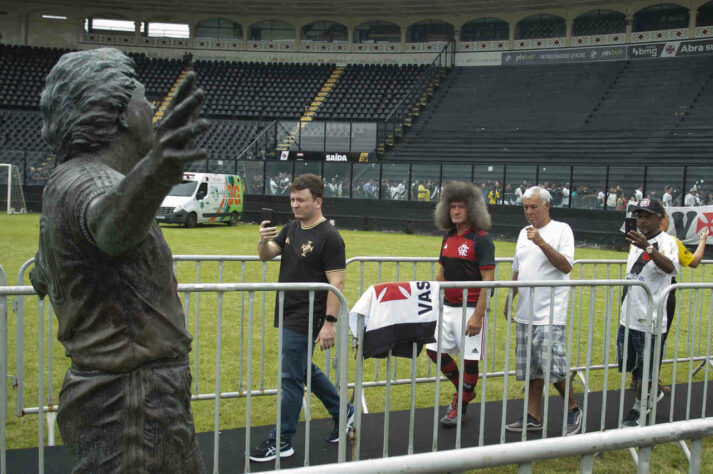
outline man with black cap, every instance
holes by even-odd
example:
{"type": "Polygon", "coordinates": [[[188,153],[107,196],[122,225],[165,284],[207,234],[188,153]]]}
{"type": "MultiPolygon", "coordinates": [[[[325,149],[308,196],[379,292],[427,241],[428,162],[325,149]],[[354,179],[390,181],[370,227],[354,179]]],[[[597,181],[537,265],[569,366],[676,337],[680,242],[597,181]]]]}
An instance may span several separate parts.
{"type": "MultiPolygon", "coordinates": [[[[648,380],[650,389],[653,372],[655,345],[654,335],[667,332],[666,311],[658,315],[664,288],[670,284],[676,275],[679,261],[677,245],[672,237],[661,230],[661,222],[666,214],[664,208],[658,200],[651,198],[643,198],[635,209],[638,230],[630,231],[625,238],[631,245],[627,261],[627,272],[626,279],[644,282],[650,288],[653,298],[653,308],[650,317],[647,313],[648,296],[644,288],[637,286],[625,287],[622,302],[621,319],[617,337],[617,355],[619,370],[632,371],[637,380],[642,380],[642,372],[645,357],[649,358],[649,366],[648,380]],[[647,332],[652,334],[649,351],[645,353],[645,338],[647,332]],[[625,339],[627,327],[628,331],[626,358],[626,367],[623,368],[625,339]],[[660,325],[656,320],[660,316],[660,325]]],[[[642,409],[641,395],[642,387],[640,382],[637,388],[637,397],[632,408],[623,421],[623,426],[639,426],[642,409]]],[[[651,410],[652,402],[650,399],[644,409],[647,414],[651,410]]],[[[658,391],[657,401],[663,397],[663,392],[658,391]]]]}

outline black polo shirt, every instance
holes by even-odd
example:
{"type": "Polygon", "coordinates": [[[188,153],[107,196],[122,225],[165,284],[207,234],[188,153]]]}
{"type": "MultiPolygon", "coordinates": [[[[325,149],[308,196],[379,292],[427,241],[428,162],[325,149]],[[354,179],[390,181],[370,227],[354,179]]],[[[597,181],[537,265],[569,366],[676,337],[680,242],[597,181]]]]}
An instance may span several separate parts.
{"type": "MultiPolygon", "coordinates": [[[[312,226],[304,228],[299,220],[294,220],[283,227],[278,235],[272,242],[281,248],[281,262],[278,283],[296,282],[319,282],[328,283],[327,273],[335,271],[344,271],[346,264],[344,243],[339,233],[327,220],[324,219],[312,226]]],[[[309,291],[286,291],[284,299],[284,327],[293,331],[308,334],[309,298],[309,291]]],[[[314,315],[316,322],[325,315],[326,309],[327,291],[315,292],[314,315]]],[[[279,300],[276,296],[274,325],[278,328],[279,300]]]]}
{"type": "MultiPolygon", "coordinates": [[[[492,240],[486,231],[470,228],[459,236],[455,230],[449,231],[443,239],[439,261],[443,269],[445,281],[482,281],[480,269],[495,269],[494,245],[492,240]]],[[[444,304],[452,306],[461,306],[463,289],[444,289],[444,304]]],[[[468,297],[467,302],[468,306],[475,306],[478,300],[480,288],[468,289],[468,297]]]]}

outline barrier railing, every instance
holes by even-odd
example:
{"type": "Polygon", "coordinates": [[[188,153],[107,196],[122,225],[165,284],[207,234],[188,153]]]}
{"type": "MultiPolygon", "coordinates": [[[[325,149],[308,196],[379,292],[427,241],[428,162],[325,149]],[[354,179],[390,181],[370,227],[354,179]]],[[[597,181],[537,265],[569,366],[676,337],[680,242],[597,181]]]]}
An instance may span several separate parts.
{"type": "MultiPolygon", "coordinates": [[[[395,268],[394,279],[389,281],[402,281],[401,265],[411,265],[410,275],[404,275],[406,279],[415,280],[434,280],[437,272],[435,267],[438,262],[438,257],[407,257],[358,256],[347,259],[346,263],[347,269],[359,263],[359,294],[363,294],[365,287],[365,264],[377,264],[376,280],[369,281],[366,286],[384,282],[384,263],[393,263],[395,268]],[[425,275],[418,271],[418,264],[430,264],[425,275]]],[[[495,258],[496,265],[494,275],[496,281],[503,276],[509,280],[511,276],[510,266],[513,258],[495,258]]],[[[384,386],[384,381],[379,378],[379,361],[374,361],[374,381],[365,382],[365,386],[384,386]]],[[[426,376],[417,378],[417,383],[423,383],[434,382],[436,377],[431,374],[432,367],[428,364],[426,376]]],[[[399,380],[394,378],[393,383],[397,384],[406,384],[411,383],[409,379],[399,380]]],[[[397,361],[394,360],[393,374],[397,373],[397,361]]],[[[494,322],[492,330],[497,331],[497,323],[494,322]]],[[[497,288],[493,294],[497,297],[497,288]]],[[[497,309],[497,300],[494,308],[497,309]]]]}
{"type": "MultiPolygon", "coordinates": [[[[384,281],[398,281],[403,279],[420,280],[431,280],[435,278],[437,257],[404,257],[358,256],[347,260],[348,271],[358,264],[359,294],[363,293],[365,286],[384,281]],[[367,266],[376,265],[377,270],[369,272],[367,266]],[[385,264],[393,265],[393,271],[386,271],[385,264]],[[422,265],[427,265],[425,272],[422,265]]],[[[268,267],[278,267],[279,257],[269,262],[262,262],[256,255],[174,255],[174,273],[186,275],[185,265],[195,264],[192,274],[185,278],[200,284],[206,263],[217,264],[218,268],[210,268],[209,281],[221,283],[227,273],[232,276],[231,281],[245,282],[253,264],[259,265],[260,281],[267,282],[268,267]],[[232,265],[239,265],[239,271],[232,265]]],[[[626,261],[617,259],[597,260],[575,260],[571,274],[572,278],[623,278],[626,261]]],[[[24,407],[24,327],[22,323],[24,312],[24,298],[20,295],[17,300],[18,324],[16,351],[17,371],[17,416],[29,409],[24,407]]],[[[578,287],[575,297],[577,316],[576,356],[574,360],[575,373],[580,383],[585,386],[584,372],[587,368],[582,359],[586,356],[582,342],[583,318],[587,319],[586,308],[592,307],[582,293],[584,287],[578,287]]],[[[184,307],[186,314],[195,313],[194,324],[191,330],[196,341],[192,361],[192,368],[195,374],[193,391],[194,397],[199,394],[200,323],[201,305],[200,294],[195,294],[195,303],[185,298],[184,307]]],[[[384,373],[386,362],[375,361],[367,363],[368,371],[374,374],[373,380],[365,381],[365,387],[383,387],[386,381],[379,375],[384,373]]],[[[496,258],[495,280],[510,278],[510,258],[496,258]]],[[[698,269],[687,272],[691,280],[696,279],[704,280],[706,269],[712,268],[713,260],[702,261],[698,269]]],[[[398,363],[395,359],[390,371],[393,375],[392,384],[401,385],[412,383],[409,376],[399,378],[398,363]]],[[[243,292],[240,303],[240,352],[244,347],[244,327],[245,296],[243,292]]],[[[425,373],[417,377],[417,383],[434,383],[433,365],[427,364],[424,369],[425,373]]],[[[30,258],[20,269],[17,280],[18,287],[25,284],[25,272],[35,260],[30,258]]],[[[492,311],[497,314],[499,305],[503,304],[496,287],[493,291],[492,311]]],[[[326,374],[331,376],[332,354],[326,350],[324,365],[326,374]]],[[[264,329],[267,308],[266,298],[261,299],[261,320],[264,329]]],[[[492,323],[491,332],[495,335],[501,330],[497,317],[492,323]]],[[[48,339],[48,354],[53,354],[53,337],[48,339]]],[[[52,361],[48,360],[50,385],[53,379],[52,361]]],[[[47,321],[48,333],[52,333],[53,320],[50,316],[47,321]]],[[[264,389],[264,366],[260,371],[261,389],[264,389]]],[[[606,368],[601,364],[594,364],[589,370],[600,370],[606,368]]],[[[496,372],[494,358],[487,369],[492,373],[496,372]]],[[[261,342],[261,361],[265,354],[265,343],[264,338],[261,342]]],[[[242,361],[238,370],[241,381],[244,373],[244,367],[242,361]]],[[[490,350],[494,352],[497,339],[493,336],[490,350]]],[[[703,332],[698,329],[699,346],[702,342],[703,332]]],[[[663,364],[671,364],[673,359],[664,359],[663,364]]],[[[621,299],[619,291],[614,299],[621,299]]],[[[48,426],[52,426],[52,419],[48,419],[48,426]]],[[[347,284],[347,295],[352,285],[347,284]]],[[[609,364],[609,368],[614,368],[615,364],[609,364]]]]}
{"type": "MultiPolygon", "coordinates": [[[[682,359],[674,357],[672,363],[673,380],[677,379],[679,363],[688,363],[688,370],[686,375],[687,393],[685,419],[690,419],[691,413],[691,388],[694,376],[702,369],[704,369],[704,380],[708,381],[709,367],[713,367],[713,361],[711,357],[711,338],[713,334],[713,283],[677,283],[666,288],[663,293],[660,312],[664,309],[670,295],[688,290],[696,291],[690,300],[688,326],[682,329],[682,320],[679,316],[682,311],[681,304],[682,298],[676,298],[676,303],[674,315],[668,315],[674,319],[669,328],[669,339],[673,331],[674,340],[673,352],[678,355],[680,342],[679,335],[684,332],[687,334],[685,351],[686,357],[682,359]],[[705,350],[701,348],[701,337],[695,342],[690,333],[696,333],[695,323],[699,324],[699,334],[705,341],[705,350]],[[705,297],[704,292],[708,294],[708,310],[706,315],[703,309],[705,297]],[[707,329],[703,328],[703,324],[707,321],[707,329]],[[701,330],[705,330],[704,334],[700,334],[701,330]],[[700,356],[702,352],[706,356],[700,356]],[[695,362],[699,364],[694,367],[695,362]]],[[[705,416],[708,390],[707,382],[703,388],[703,401],[701,405],[701,417],[705,416]]],[[[673,402],[675,401],[677,388],[674,383],[671,388],[671,407],[669,415],[669,421],[673,421],[673,402]]]]}
{"type": "MultiPolygon", "coordinates": [[[[497,288],[508,288],[508,321],[513,321],[512,288],[518,288],[521,292],[525,287],[534,292],[536,288],[550,288],[553,295],[555,287],[589,287],[593,292],[595,288],[608,287],[642,287],[648,296],[647,320],[652,313],[652,296],[647,286],[641,282],[628,280],[599,281],[527,281],[487,282],[441,282],[439,314],[443,313],[444,289],[451,288],[465,289],[472,288],[486,289],[489,303],[492,291],[497,288]]],[[[499,347],[505,350],[490,353],[483,351],[481,362],[486,366],[490,358],[504,359],[502,370],[494,372],[482,371],[480,382],[481,408],[478,444],[483,446],[486,414],[486,392],[489,378],[502,377],[502,416],[500,421],[500,442],[505,443],[505,429],[507,413],[508,387],[509,379],[505,375],[515,375],[510,369],[511,349],[511,325],[507,324],[504,339],[498,339],[499,347]]],[[[358,348],[354,399],[356,403],[355,429],[357,433],[357,443],[353,453],[354,460],[359,458],[361,425],[361,391],[363,387],[363,348],[361,343],[358,348]]],[[[439,398],[441,377],[435,377],[435,390],[432,450],[436,450],[438,439],[439,398]]],[[[543,397],[544,404],[543,427],[543,438],[548,436],[549,363],[547,367],[543,397]]],[[[584,400],[582,411],[582,431],[586,432],[589,394],[590,370],[586,367],[584,400]]],[[[612,315],[609,297],[605,315],[604,348],[611,348],[610,320],[612,315]]],[[[384,432],[388,433],[389,419],[388,397],[392,382],[387,368],[385,388],[387,401],[384,411],[384,432]]],[[[488,303],[482,329],[486,337],[494,337],[489,328],[497,315],[493,314],[488,303]]],[[[587,340],[588,352],[587,363],[591,366],[593,358],[594,333],[591,323],[594,318],[591,314],[587,340]]],[[[570,308],[568,323],[567,361],[572,359],[573,312],[570,308]]],[[[529,393],[529,378],[530,356],[528,352],[523,409],[522,416],[526,418],[529,393]]],[[[625,374],[621,376],[618,426],[622,423],[624,406],[625,374]]],[[[415,406],[412,402],[410,409],[409,452],[413,452],[413,438],[415,406]]],[[[604,350],[604,379],[601,384],[605,392],[608,387],[609,350],[604,350]]],[[[461,416],[457,417],[455,449],[461,446],[461,416]]],[[[358,327],[359,340],[363,340],[364,328],[363,318],[359,318],[358,327]]],[[[601,417],[600,430],[605,428],[606,402],[604,401],[601,417]]],[[[388,455],[388,438],[384,437],[383,456],[388,455]]],[[[411,378],[411,399],[415,399],[415,380],[411,378]]],[[[462,324],[465,328],[467,307],[463,306],[462,324]]],[[[570,377],[566,377],[565,394],[570,392],[570,377]]],[[[550,326],[553,320],[554,303],[550,303],[550,326]]],[[[411,374],[415,373],[416,361],[414,357],[411,361],[411,374]]],[[[527,430],[522,430],[522,441],[527,440],[527,430]]],[[[464,355],[461,351],[459,367],[463,367],[464,355]]],[[[462,391],[458,391],[458,407],[462,401],[462,391]]],[[[566,416],[563,416],[562,431],[566,430],[566,416]]],[[[437,360],[441,359],[441,348],[439,342],[437,360]]],[[[647,337],[647,349],[651,344],[650,332],[647,337]]],[[[461,370],[459,386],[463,384],[463,374],[461,370]]],[[[552,347],[552,334],[550,330],[549,346],[552,347]]],[[[564,414],[568,410],[565,397],[564,414]]],[[[441,330],[441,320],[439,319],[438,335],[441,330]]],[[[464,347],[464,333],[460,345],[464,347]]],[[[642,404],[648,402],[644,394],[642,404]]],[[[484,340],[484,346],[493,347],[484,340]]],[[[390,365],[391,353],[386,366],[390,365]]],[[[649,380],[644,376],[644,385],[649,380]]],[[[648,364],[643,370],[647,374],[648,364]]],[[[628,350],[625,343],[624,354],[628,350]]],[[[440,361],[437,368],[440,373],[440,361]]],[[[570,298],[567,303],[575,301],[570,298]]]]}
{"type": "MultiPolygon", "coordinates": [[[[359,294],[363,293],[364,289],[370,285],[387,281],[435,279],[438,257],[400,257],[358,256],[347,259],[347,269],[359,264],[359,294]],[[376,265],[376,270],[368,272],[366,265],[376,265]],[[394,268],[387,269],[385,264],[392,264],[394,268]],[[429,264],[425,271],[420,266],[429,264]]],[[[626,259],[581,259],[574,262],[570,277],[577,280],[616,279],[625,279],[626,259]]],[[[585,385],[584,375],[585,365],[582,360],[587,354],[581,351],[587,347],[582,343],[582,330],[587,327],[581,321],[588,318],[586,311],[590,303],[582,294],[584,286],[576,288],[575,304],[577,315],[576,356],[574,360],[574,373],[581,384],[585,385]]],[[[706,272],[710,272],[713,267],[713,260],[703,260],[697,269],[679,270],[679,279],[705,281],[706,272]]],[[[371,363],[374,367],[368,367],[367,372],[373,371],[374,378],[365,383],[365,387],[385,386],[385,380],[378,375],[383,372],[383,366],[387,363],[375,360],[371,363]]],[[[495,280],[510,279],[511,275],[510,266],[512,258],[496,258],[495,280]]],[[[436,380],[430,364],[425,367],[425,375],[417,377],[417,383],[432,383],[436,380]]],[[[392,384],[398,385],[411,384],[410,378],[396,378],[398,361],[394,360],[392,384]]],[[[492,311],[496,313],[503,302],[502,298],[498,298],[498,289],[493,289],[492,311]]],[[[496,317],[490,330],[496,334],[500,329],[496,317]]],[[[601,370],[605,368],[602,364],[594,364],[589,370],[601,370]]],[[[489,370],[495,373],[495,360],[491,360],[489,370]]],[[[672,364],[674,359],[663,359],[664,364],[672,364]]],[[[613,299],[617,301],[621,298],[620,290],[613,299]]],[[[608,368],[615,368],[616,364],[609,364],[608,368]]],[[[615,308],[620,315],[620,305],[615,308]]],[[[703,337],[703,333],[699,331],[699,337],[703,337]]]]}
{"type": "MultiPolygon", "coordinates": [[[[7,378],[8,374],[7,365],[7,345],[8,339],[7,335],[8,329],[8,299],[6,295],[0,295],[0,472],[4,473],[7,472],[6,467],[6,431],[7,409],[7,378]]],[[[7,283],[6,273],[0,264],[0,287],[5,287],[7,283]]]]}
{"type": "Polygon", "coordinates": [[[648,473],[653,445],[671,442],[683,443],[691,439],[691,455],[688,460],[690,473],[703,472],[701,460],[703,438],[713,436],[713,417],[698,420],[682,421],[632,430],[617,430],[585,434],[566,439],[549,439],[461,449],[456,456],[451,451],[419,454],[361,461],[338,465],[330,464],[284,471],[285,473],[306,474],[332,474],[337,470],[343,474],[370,474],[376,472],[384,474],[399,473],[427,473],[460,472],[468,470],[517,464],[520,472],[532,472],[532,462],[568,456],[581,456],[580,473],[593,473],[594,456],[599,453],[635,447],[639,447],[638,456],[639,472],[648,473]]]}
{"type": "MultiPolygon", "coordinates": [[[[336,382],[340,396],[338,462],[346,460],[346,424],[348,365],[348,307],[345,297],[333,285],[318,283],[249,283],[223,284],[180,284],[177,291],[187,299],[189,294],[212,293],[216,294],[215,319],[215,332],[209,335],[215,337],[215,387],[213,392],[194,394],[192,398],[197,401],[215,400],[214,412],[213,471],[218,473],[220,436],[220,399],[245,398],[245,453],[250,452],[251,402],[253,396],[276,395],[276,433],[279,440],[281,429],[280,425],[282,389],[281,375],[282,367],[282,352],[284,293],[288,291],[309,291],[309,315],[313,312],[315,291],[330,291],[336,295],[341,305],[337,327],[337,361],[336,382]],[[252,368],[253,364],[254,316],[255,296],[259,292],[277,292],[279,327],[276,344],[277,357],[275,375],[276,389],[265,389],[261,379],[259,390],[254,387],[252,368]],[[225,391],[221,385],[221,375],[224,370],[223,351],[224,297],[235,292],[248,293],[248,310],[245,367],[245,381],[241,374],[239,390],[225,391]]],[[[45,344],[52,340],[52,335],[46,342],[44,326],[46,302],[38,299],[37,338],[38,376],[37,383],[38,406],[22,408],[19,404],[20,414],[38,414],[38,464],[40,473],[44,472],[44,416],[46,412],[56,413],[58,406],[50,402],[52,389],[45,393],[45,344]]],[[[7,296],[29,296],[37,294],[31,286],[2,286],[0,290],[0,313],[2,328],[6,328],[7,296]]],[[[309,461],[309,435],[311,415],[308,402],[305,406],[306,427],[305,464],[309,461]]],[[[5,463],[6,455],[6,434],[3,430],[0,448],[0,462],[5,463]]],[[[7,343],[2,343],[0,362],[5,361],[1,369],[7,372],[7,343]]],[[[4,408],[7,402],[7,385],[2,383],[2,402],[0,406],[4,408]]],[[[4,431],[8,414],[4,409],[0,414],[0,425],[4,431]]],[[[307,363],[309,368],[312,361],[312,341],[309,337],[307,363]]],[[[308,371],[306,399],[310,400],[311,388],[311,379],[308,371]]],[[[249,459],[246,454],[244,470],[250,471],[249,459]]],[[[261,376],[264,371],[264,358],[261,353],[261,376]]],[[[267,339],[263,323],[261,341],[267,339]]],[[[280,468],[280,456],[275,461],[275,468],[280,468]]],[[[312,331],[313,318],[309,319],[309,331],[312,331]]],[[[18,331],[23,326],[18,321],[18,331]]],[[[198,340],[194,338],[194,344],[199,345],[198,340]]]]}
{"type": "MultiPolygon", "coordinates": [[[[591,372],[600,369],[603,373],[603,381],[595,381],[605,389],[609,386],[607,373],[609,369],[616,368],[616,364],[610,363],[609,350],[598,353],[595,347],[595,335],[599,333],[606,333],[606,340],[610,340],[611,320],[614,316],[618,322],[620,313],[620,305],[614,303],[619,300],[621,286],[616,286],[621,282],[613,281],[605,282],[599,281],[595,282],[587,281],[572,281],[564,286],[578,286],[577,291],[570,291],[570,310],[569,315],[570,321],[568,325],[570,336],[569,350],[572,350],[571,332],[574,325],[575,315],[574,308],[575,302],[579,302],[579,308],[590,306],[589,314],[583,318],[579,316],[577,327],[577,351],[581,347],[587,348],[586,360],[582,365],[578,359],[571,369],[573,372],[580,373],[582,383],[585,387],[585,393],[588,394],[593,380],[591,372]],[[603,286],[610,286],[603,298],[596,298],[593,289],[603,286]],[[602,310],[604,306],[604,313],[609,317],[601,318],[596,316],[597,312],[602,310]],[[587,341],[582,341],[581,336],[583,330],[586,335],[587,341]],[[585,289],[591,287],[588,299],[585,289]],[[595,363],[597,358],[601,358],[601,364],[595,363]],[[594,324],[599,322],[599,326],[594,324]]],[[[252,328],[252,320],[246,327],[244,319],[245,302],[245,293],[241,292],[240,312],[240,354],[238,391],[221,393],[219,398],[233,398],[246,397],[249,391],[251,396],[277,395],[277,389],[266,388],[264,383],[265,337],[265,298],[262,299],[262,329],[260,363],[260,389],[243,388],[244,375],[250,364],[244,365],[243,347],[246,341],[243,337],[244,328],[252,328]]],[[[380,379],[377,365],[374,381],[357,380],[349,384],[350,388],[359,386],[359,394],[367,387],[383,387],[388,391],[391,386],[428,382],[432,382],[438,385],[440,380],[445,380],[440,377],[430,376],[432,364],[427,360],[423,361],[427,364],[429,377],[417,377],[413,370],[407,377],[398,378],[396,359],[389,358],[386,362],[386,378],[380,379]]],[[[417,271],[415,266],[425,263],[430,263],[430,269],[425,270],[431,280],[435,274],[435,263],[438,258],[374,257],[356,257],[348,261],[348,269],[352,268],[356,263],[360,263],[360,292],[363,292],[364,284],[370,273],[364,270],[364,264],[373,263],[378,264],[378,281],[386,272],[382,268],[382,264],[388,262],[395,263],[397,268],[404,263],[413,267],[413,275],[423,277],[423,270],[417,271]]],[[[487,322],[490,326],[487,333],[490,338],[488,346],[491,354],[495,354],[497,345],[503,341],[496,330],[499,313],[498,306],[503,307],[503,297],[499,302],[496,294],[498,288],[518,286],[515,282],[493,282],[491,289],[493,298],[488,298],[489,302],[488,313],[492,321],[487,322]]],[[[189,255],[175,257],[177,266],[181,262],[196,262],[196,279],[200,281],[200,262],[215,261],[219,263],[218,278],[223,279],[223,264],[227,262],[240,262],[243,280],[246,274],[245,265],[250,262],[259,260],[254,256],[204,256],[189,255]]],[[[673,358],[668,358],[663,362],[674,364],[684,362],[699,363],[699,367],[692,371],[692,377],[710,360],[710,350],[701,356],[701,342],[698,343],[698,349],[694,350],[693,343],[687,344],[685,354],[679,354],[678,341],[680,335],[676,332],[676,345],[673,354],[673,358]]],[[[19,381],[22,377],[22,364],[18,363],[18,415],[33,413],[40,414],[44,412],[54,413],[57,408],[53,405],[52,392],[52,357],[49,355],[47,363],[50,374],[49,381],[49,394],[46,407],[42,402],[42,411],[39,407],[29,407],[23,408],[22,397],[22,385],[19,381]]],[[[704,323],[702,312],[695,313],[695,308],[703,307],[703,301],[700,297],[689,301],[689,319],[676,319],[680,321],[687,321],[690,327],[688,331],[680,331],[686,336],[702,341],[705,334],[701,331],[704,323]]],[[[505,385],[509,375],[514,375],[514,371],[509,370],[509,367],[502,368],[496,367],[497,357],[490,357],[490,371],[484,370],[488,363],[487,357],[482,362],[483,371],[481,388],[484,394],[486,385],[484,381],[487,377],[494,378],[502,378],[505,385]]],[[[195,320],[199,319],[200,311],[198,301],[199,294],[203,291],[183,292],[184,306],[187,319],[189,318],[191,303],[190,294],[195,292],[195,320]]],[[[198,379],[200,366],[198,362],[199,342],[206,338],[199,338],[200,330],[194,330],[195,344],[194,353],[194,376],[198,379]]],[[[21,310],[23,303],[23,292],[17,297],[18,319],[18,341],[23,341],[21,318],[25,311],[21,310]]],[[[200,394],[198,382],[195,382],[193,392],[193,400],[208,400],[215,399],[215,393],[200,394]]],[[[48,354],[52,355],[52,343],[53,339],[51,327],[52,321],[51,308],[47,310],[49,332],[50,336],[47,340],[48,354]]],[[[3,297],[0,293],[0,314],[4,310],[7,318],[7,296],[3,297]]],[[[24,273],[33,261],[28,261],[22,268],[18,277],[18,281],[24,281],[24,273]]],[[[608,261],[577,261],[575,265],[601,264],[608,261]]],[[[408,277],[405,273],[409,272],[396,269],[397,281],[401,276],[408,277]]],[[[263,273],[261,277],[265,280],[267,266],[269,262],[262,262],[263,273]]],[[[509,259],[497,259],[498,266],[509,264],[509,259]]],[[[38,348],[40,360],[44,360],[44,352],[42,348],[38,348]]],[[[506,338],[510,339],[510,325],[506,325],[506,338]]],[[[606,347],[603,341],[597,341],[596,347],[606,347]]],[[[605,428],[605,421],[603,415],[600,424],[600,429],[605,428]]],[[[464,286],[462,288],[483,286],[483,283],[477,283],[472,286],[464,286]]],[[[501,425],[501,442],[504,442],[504,433],[501,425]]],[[[611,265],[619,265],[622,261],[611,261],[611,265]]],[[[25,349],[19,349],[23,346],[18,343],[18,354],[25,349]]],[[[330,364],[326,364],[324,372],[328,372],[330,364]]],[[[705,284],[695,289],[709,288],[705,284]]],[[[619,423],[621,421],[621,401],[620,403],[619,423]]],[[[679,301],[679,309],[677,313],[681,313],[680,309],[682,297],[679,301]]],[[[704,377],[708,380],[708,366],[704,377]]],[[[41,324],[38,330],[43,331],[45,327],[41,324]]],[[[249,301],[250,305],[255,303],[253,294],[253,300],[249,301]]],[[[7,404],[7,392],[3,398],[7,404]]],[[[247,341],[253,340],[249,333],[247,341]]],[[[674,383],[676,380],[676,372],[674,368],[674,383]]],[[[364,400],[360,395],[354,399],[364,400]]],[[[354,450],[358,458],[359,449],[354,450]]],[[[410,444],[409,449],[413,450],[414,445],[410,444]]],[[[385,452],[388,453],[388,446],[385,446],[385,452]]],[[[444,289],[448,284],[442,282],[444,289]]],[[[482,444],[482,435],[478,438],[482,444]]],[[[327,354],[326,361],[331,360],[327,354]]],[[[624,376],[622,376],[622,388],[623,386],[624,376]]],[[[18,361],[23,359],[18,355],[18,361]]],[[[607,270],[607,277],[611,272],[607,270]]],[[[545,286],[538,282],[538,286],[545,286]]],[[[556,282],[561,286],[563,282],[556,282]]],[[[255,290],[260,292],[269,290],[255,290]]],[[[361,438],[357,435],[357,442],[361,438]]],[[[207,285],[194,285],[202,287],[207,285]]],[[[528,282],[516,282],[522,284],[528,282]]],[[[181,284],[181,288],[187,287],[181,284]]],[[[682,285],[675,288],[683,288],[682,285]]],[[[6,330],[6,324],[2,326],[6,330]]],[[[671,346],[669,342],[669,354],[671,346]]],[[[363,369],[359,373],[364,374],[363,369]]],[[[42,422],[38,420],[42,428],[42,422]]],[[[409,436],[413,437],[412,431],[409,436]]],[[[254,308],[250,307],[249,312],[254,308]]],[[[7,338],[7,331],[4,336],[7,338]]],[[[3,347],[7,348],[7,343],[3,347]]],[[[43,373],[44,369],[38,373],[43,373]]],[[[388,416],[384,416],[387,421],[388,416]]],[[[586,431],[586,421],[584,427],[586,431]]],[[[252,312],[249,317],[252,318],[252,312]]],[[[44,314],[44,306],[42,310],[44,314]]],[[[437,402],[434,406],[438,406],[437,402]]]]}

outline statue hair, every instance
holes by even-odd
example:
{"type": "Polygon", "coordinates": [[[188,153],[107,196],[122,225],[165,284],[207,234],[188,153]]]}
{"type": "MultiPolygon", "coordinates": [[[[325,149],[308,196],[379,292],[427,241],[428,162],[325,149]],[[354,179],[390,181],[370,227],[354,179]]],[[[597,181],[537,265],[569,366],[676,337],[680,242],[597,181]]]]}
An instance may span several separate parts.
{"type": "Polygon", "coordinates": [[[134,61],[118,50],[110,48],[98,49],[68,53],[62,56],[46,78],[46,84],[41,96],[40,106],[43,117],[42,137],[60,164],[79,154],[103,148],[114,140],[121,125],[120,116],[126,109],[136,86],[134,61]]]}
{"type": "Polygon", "coordinates": [[[491,217],[488,212],[482,192],[472,183],[459,181],[453,181],[443,186],[440,200],[437,205],[434,212],[434,222],[437,228],[446,231],[456,229],[450,217],[450,204],[457,201],[465,203],[467,208],[467,220],[470,226],[474,227],[481,230],[489,230],[491,227],[491,217]]]}

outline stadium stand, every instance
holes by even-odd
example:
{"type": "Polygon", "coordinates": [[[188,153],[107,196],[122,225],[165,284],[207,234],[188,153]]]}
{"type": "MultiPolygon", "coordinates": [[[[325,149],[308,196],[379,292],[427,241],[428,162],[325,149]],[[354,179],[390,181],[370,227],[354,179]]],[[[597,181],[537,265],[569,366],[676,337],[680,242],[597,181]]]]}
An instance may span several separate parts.
{"type": "Polygon", "coordinates": [[[37,109],[41,92],[44,86],[44,81],[46,76],[62,54],[70,51],[65,49],[4,45],[0,44],[0,108],[27,109],[37,109]]]}
{"type": "Polygon", "coordinates": [[[176,82],[184,66],[183,61],[178,59],[150,58],[142,54],[132,53],[127,54],[135,60],[137,74],[139,79],[145,87],[147,99],[155,103],[160,101],[165,98],[171,88],[176,82]]]}
{"type": "MultiPolygon", "coordinates": [[[[0,150],[3,150],[3,160],[19,167],[28,184],[43,183],[55,165],[54,159],[47,154],[45,145],[41,137],[42,120],[38,110],[40,97],[44,84],[45,78],[60,56],[71,50],[65,49],[40,47],[0,45],[0,150]]],[[[157,105],[166,97],[183,70],[183,61],[176,59],[164,59],[150,58],[143,54],[129,53],[136,63],[137,77],[145,85],[147,98],[157,105]]]]}
{"type": "Polygon", "coordinates": [[[348,65],[332,90],[317,111],[316,118],[326,120],[384,120],[401,101],[417,80],[426,71],[427,65],[348,65]]]}
{"type": "Polygon", "coordinates": [[[6,149],[25,150],[45,150],[45,145],[41,138],[41,130],[42,126],[41,115],[36,111],[13,110],[8,109],[6,110],[0,110],[0,148],[6,149]]]}
{"type": "Polygon", "coordinates": [[[713,73],[713,56],[678,58],[666,60],[647,60],[626,62],[614,82],[608,86],[602,97],[602,101],[597,102],[587,123],[587,129],[618,129],[626,127],[641,129],[654,129],[668,126],[687,113],[689,104],[702,85],[713,73]]]}
{"type": "Polygon", "coordinates": [[[212,159],[235,159],[252,141],[266,124],[262,122],[233,120],[211,119],[211,123],[207,132],[199,138],[199,145],[208,151],[212,159]]]}
{"type": "MultiPolygon", "coordinates": [[[[60,56],[70,51],[66,49],[20,46],[0,45],[0,108],[38,109],[39,99],[44,86],[45,78],[60,56]]],[[[139,80],[143,83],[146,89],[147,99],[157,101],[165,97],[175,82],[183,68],[182,61],[177,59],[150,58],[143,54],[135,53],[127,53],[134,59],[139,80]]]]}
{"type": "Polygon", "coordinates": [[[665,163],[684,156],[688,163],[708,163],[713,142],[713,130],[710,125],[713,104],[710,87],[706,87],[713,72],[713,57],[623,62],[501,67],[459,68],[447,77],[421,118],[385,158],[396,161],[463,161],[524,162],[535,160],[572,164],[596,161],[602,164],[651,161],[665,163]]]}
{"type": "Polygon", "coordinates": [[[296,119],[303,115],[332,72],[334,64],[273,64],[200,60],[195,62],[193,67],[197,74],[199,86],[205,90],[207,99],[204,112],[207,117],[250,119],[260,120],[277,118],[296,119]]]}

